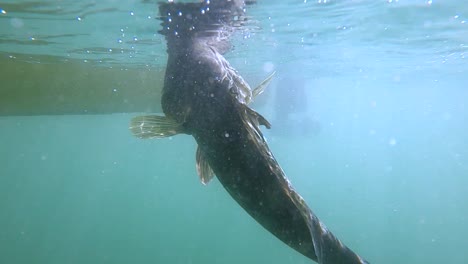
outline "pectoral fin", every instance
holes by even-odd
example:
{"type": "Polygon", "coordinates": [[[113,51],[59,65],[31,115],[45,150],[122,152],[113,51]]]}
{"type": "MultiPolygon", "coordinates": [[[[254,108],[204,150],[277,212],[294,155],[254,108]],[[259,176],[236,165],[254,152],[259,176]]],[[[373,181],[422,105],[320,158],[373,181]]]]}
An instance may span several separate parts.
{"type": "MultiPolygon", "coordinates": [[[[257,126],[262,125],[269,129],[271,128],[271,125],[263,116],[247,106],[245,106],[245,110],[251,121],[252,122],[257,126]]],[[[272,72],[269,76],[252,91],[253,98],[257,97],[256,96],[261,94],[269,84],[271,81],[276,72],[272,72]]]]}
{"type": "Polygon", "coordinates": [[[157,138],[162,138],[172,136],[178,134],[183,133],[183,127],[178,123],[173,120],[168,118],[164,116],[152,115],[147,116],[142,116],[134,117],[131,121],[129,129],[130,129],[134,136],[142,139],[157,138]]]}
{"type": "Polygon", "coordinates": [[[252,91],[253,97],[254,98],[258,95],[259,95],[264,92],[265,88],[268,86],[276,72],[274,71],[261,83],[252,91]]]}
{"type": "Polygon", "coordinates": [[[207,185],[211,180],[214,176],[214,172],[213,171],[209,165],[200,149],[201,148],[197,146],[196,155],[196,166],[197,172],[202,183],[202,184],[207,185]]]}
{"type": "Polygon", "coordinates": [[[271,128],[271,124],[267,121],[265,117],[264,117],[260,114],[247,106],[245,106],[245,110],[248,115],[250,120],[258,126],[261,125],[265,126],[268,130],[269,129],[271,128]]]}
{"type": "Polygon", "coordinates": [[[251,91],[250,87],[240,76],[236,75],[234,75],[233,80],[235,84],[245,96],[245,102],[246,104],[250,104],[256,96],[257,96],[264,92],[265,88],[268,86],[276,72],[272,72],[270,75],[255,88],[251,91]]]}

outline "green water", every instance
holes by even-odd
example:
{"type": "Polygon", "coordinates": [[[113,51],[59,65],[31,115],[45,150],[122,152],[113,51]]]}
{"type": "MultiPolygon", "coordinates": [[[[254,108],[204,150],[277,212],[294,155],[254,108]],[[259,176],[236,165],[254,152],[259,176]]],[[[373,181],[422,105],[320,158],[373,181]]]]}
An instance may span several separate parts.
{"type": "MultiPolygon", "coordinates": [[[[183,135],[161,140],[138,140],[127,130],[131,117],[160,108],[156,97],[154,107],[145,105],[158,95],[165,63],[165,43],[157,31],[156,4],[150,1],[124,1],[118,5],[113,1],[51,1],[7,1],[0,6],[0,58],[0,264],[129,263],[237,263],[312,263],[267,232],[235,203],[215,178],[207,187],[201,184],[195,170],[195,141],[189,136],[183,135]],[[44,115],[45,113],[64,113],[93,113],[88,115],[44,115]],[[13,65],[21,73],[11,74],[13,65]]],[[[458,1],[273,1],[261,1],[248,12],[256,21],[234,37],[234,50],[226,56],[253,87],[275,69],[277,73],[274,81],[252,106],[272,122],[272,129],[264,132],[271,149],[294,186],[325,225],[347,245],[373,264],[413,263],[418,264],[468,264],[466,247],[468,234],[468,120],[468,69],[466,59],[468,48],[468,9],[458,1]],[[291,77],[303,85],[303,98],[297,98],[293,85],[281,81],[291,77]],[[282,120],[277,109],[290,109],[290,120],[282,120]]]]}
{"type": "MultiPolygon", "coordinates": [[[[205,187],[199,182],[194,165],[195,142],[190,136],[178,136],[171,139],[146,141],[133,138],[127,129],[129,119],[134,115],[119,114],[100,116],[0,117],[1,134],[0,203],[1,212],[0,231],[1,263],[311,263],[306,259],[290,249],[264,230],[233,201],[216,180],[205,187]]],[[[468,190],[465,131],[466,125],[449,120],[425,120],[415,113],[386,120],[369,119],[378,132],[371,137],[361,121],[341,117],[345,110],[326,111],[333,125],[326,126],[318,136],[293,138],[269,136],[270,145],[293,184],[323,221],[347,244],[374,263],[449,263],[464,263],[467,256],[462,246],[468,233],[465,227],[468,209],[466,202],[468,190]],[[386,129],[391,129],[397,144],[390,144],[386,129]]],[[[382,119],[389,117],[376,111],[382,119]]]]}
{"type": "Polygon", "coordinates": [[[109,116],[77,116],[22,118],[2,118],[1,159],[5,161],[1,169],[0,187],[2,215],[0,239],[1,263],[236,263],[241,262],[256,263],[266,261],[308,261],[285,246],[264,230],[231,199],[216,180],[208,186],[204,186],[199,182],[194,163],[195,147],[192,138],[185,136],[156,142],[144,141],[133,138],[127,130],[129,115],[109,116]]]}

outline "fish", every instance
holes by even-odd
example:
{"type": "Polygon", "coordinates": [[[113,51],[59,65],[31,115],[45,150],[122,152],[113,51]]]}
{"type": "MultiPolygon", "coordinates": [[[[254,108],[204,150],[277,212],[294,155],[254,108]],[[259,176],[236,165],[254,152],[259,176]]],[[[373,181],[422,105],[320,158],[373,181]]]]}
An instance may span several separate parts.
{"type": "Polygon", "coordinates": [[[312,211],[301,196],[296,192],[269,148],[261,130],[261,126],[268,128],[272,126],[262,115],[251,108],[249,104],[266,89],[275,73],[271,74],[253,90],[223,55],[231,49],[230,35],[246,23],[245,6],[255,3],[236,0],[206,0],[198,3],[185,3],[165,2],[159,4],[162,29],[158,32],[166,37],[168,58],[161,100],[163,115],[154,114],[134,117],[130,123],[130,129],[134,136],[142,139],[163,138],[183,134],[192,135],[197,144],[196,157],[196,169],[202,183],[206,185],[216,177],[224,188],[239,205],[264,228],[293,249],[319,264],[357,264],[369,263],[347,247],[331,233],[312,211]]]}

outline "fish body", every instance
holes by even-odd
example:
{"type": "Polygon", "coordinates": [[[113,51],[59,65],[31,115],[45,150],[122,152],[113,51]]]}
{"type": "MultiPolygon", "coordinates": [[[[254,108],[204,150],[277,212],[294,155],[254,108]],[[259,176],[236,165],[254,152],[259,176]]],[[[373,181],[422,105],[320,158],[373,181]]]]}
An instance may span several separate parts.
{"type": "Polygon", "coordinates": [[[326,264],[350,264],[367,263],[333,236],[318,219],[291,185],[269,148],[260,129],[261,124],[270,128],[268,121],[248,106],[254,96],[260,93],[268,83],[272,76],[253,91],[237,72],[230,65],[223,55],[229,48],[228,36],[233,30],[233,17],[242,17],[244,8],[243,1],[212,1],[197,3],[188,3],[182,4],[166,3],[160,4],[160,12],[163,20],[161,33],[165,35],[168,45],[168,59],[165,80],[161,102],[165,116],[146,116],[134,118],[131,125],[132,133],[141,138],[160,138],[181,133],[192,135],[198,144],[196,159],[198,173],[203,183],[207,184],[215,175],[234,200],[250,215],[266,229],[286,244],[316,262],[326,264]]]}

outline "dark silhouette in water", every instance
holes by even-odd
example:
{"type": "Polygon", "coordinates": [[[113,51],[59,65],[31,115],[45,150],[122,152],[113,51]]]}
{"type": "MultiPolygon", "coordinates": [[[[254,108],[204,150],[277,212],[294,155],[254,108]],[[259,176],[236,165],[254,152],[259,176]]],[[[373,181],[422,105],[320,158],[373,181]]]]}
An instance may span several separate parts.
{"type": "Polygon", "coordinates": [[[288,65],[285,67],[280,67],[285,70],[282,75],[286,74],[283,78],[279,78],[275,91],[275,98],[273,106],[275,117],[274,123],[276,127],[282,128],[273,131],[272,135],[276,135],[294,137],[308,137],[318,135],[321,130],[321,124],[309,111],[309,97],[305,80],[289,69],[295,69],[297,65],[286,64],[288,65]]]}
{"type": "Polygon", "coordinates": [[[261,225],[285,243],[312,260],[325,264],[350,264],[367,263],[343,244],[322,224],[292,187],[267,145],[260,130],[259,125],[270,126],[267,120],[246,105],[268,84],[269,78],[253,91],[222,55],[230,49],[228,38],[236,26],[242,25],[244,13],[244,1],[209,0],[199,3],[161,3],[159,7],[163,22],[161,33],[166,37],[168,48],[168,60],[162,98],[162,105],[165,116],[142,116],[133,119],[130,128],[138,138],[159,138],[184,133],[192,135],[198,143],[196,158],[198,174],[205,185],[215,175],[233,198],[261,225]]]}

